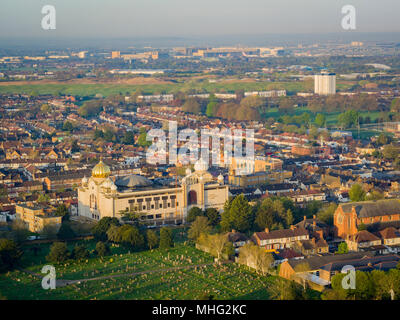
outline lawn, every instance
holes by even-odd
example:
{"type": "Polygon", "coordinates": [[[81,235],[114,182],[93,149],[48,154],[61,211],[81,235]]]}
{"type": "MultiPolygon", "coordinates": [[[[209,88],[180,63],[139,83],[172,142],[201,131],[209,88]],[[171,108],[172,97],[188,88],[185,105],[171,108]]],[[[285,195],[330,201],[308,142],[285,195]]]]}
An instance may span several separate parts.
{"type": "Polygon", "coordinates": [[[81,96],[93,96],[99,93],[105,96],[118,93],[125,94],[133,93],[137,90],[142,90],[145,94],[164,93],[172,93],[182,91],[194,90],[200,92],[204,91],[211,92],[229,92],[233,93],[238,90],[255,91],[277,89],[285,89],[290,92],[309,91],[311,88],[309,82],[270,82],[266,81],[248,82],[239,80],[230,82],[222,82],[211,83],[207,81],[190,80],[186,82],[158,84],[126,84],[110,83],[88,84],[64,83],[28,84],[2,85],[0,82],[0,94],[12,93],[25,94],[30,94],[35,91],[38,94],[51,94],[55,95],[62,94],[81,96]]]}
{"type": "MultiPolygon", "coordinates": [[[[119,277],[96,280],[74,284],[52,290],[45,290],[41,288],[41,278],[16,270],[0,276],[0,294],[9,299],[197,299],[207,294],[212,295],[217,299],[268,299],[268,286],[276,278],[260,276],[244,267],[233,264],[217,265],[213,263],[213,257],[187,244],[177,243],[175,247],[168,250],[157,249],[131,253],[123,247],[112,247],[112,254],[104,258],[98,258],[93,253],[89,259],[80,262],[70,261],[56,266],[57,279],[80,280],[86,278],[92,278],[101,276],[120,275],[119,277]],[[144,271],[155,271],[150,273],[130,275],[124,275],[144,271]]],[[[49,245],[45,244],[36,256],[31,250],[26,250],[22,261],[25,268],[36,273],[40,273],[41,267],[46,264],[45,257],[48,253],[49,245]]],[[[96,241],[84,241],[89,250],[93,250],[96,241]]],[[[76,242],[68,243],[69,248],[73,248],[76,242]]]]}

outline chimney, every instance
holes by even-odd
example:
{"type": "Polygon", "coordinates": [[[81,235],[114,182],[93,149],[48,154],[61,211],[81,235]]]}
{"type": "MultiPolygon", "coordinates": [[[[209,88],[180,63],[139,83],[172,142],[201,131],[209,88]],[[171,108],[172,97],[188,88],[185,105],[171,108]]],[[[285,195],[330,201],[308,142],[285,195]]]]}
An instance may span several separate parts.
{"type": "Polygon", "coordinates": [[[315,238],[312,238],[312,242],[315,246],[316,240],[315,238]]]}
{"type": "Polygon", "coordinates": [[[294,230],[295,228],[294,224],[293,226],[292,224],[290,227],[291,230],[294,230]]]}
{"type": "Polygon", "coordinates": [[[306,220],[306,216],[304,214],[304,222],[306,220]]]}
{"type": "Polygon", "coordinates": [[[269,233],[269,228],[265,228],[265,232],[268,233],[269,233]]]}
{"type": "Polygon", "coordinates": [[[232,229],[231,233],[236,233],[236,230],[234,229],[232,229]]]}
{"type": "Polygon", "coordinates": [[[313,215],[313,219],[315,220],[316,219],[316,215],[313,215]]]}

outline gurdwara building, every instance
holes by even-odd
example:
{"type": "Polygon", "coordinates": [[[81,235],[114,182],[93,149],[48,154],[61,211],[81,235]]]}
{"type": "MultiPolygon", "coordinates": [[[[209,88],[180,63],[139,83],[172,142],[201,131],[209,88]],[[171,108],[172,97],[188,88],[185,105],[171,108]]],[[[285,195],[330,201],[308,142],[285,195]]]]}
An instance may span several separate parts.
{"type": "Polygon", "coordinates": [[[138,212],[149,225],[177,224],[184,223],[188,212],[193,207],[198,207],[203,210],[210,208],[214,208],[221,212],[228,197],[228,185],[224,185],[224,179],[221,175],[215,180],[208,171],[208,164],[201,158],[194,166],[194,173],[189,168],[180,184],[172,187],[158,185],[141,175],[129,175],[117,178],[112,176],[110,169],[102,160],[93,168],[91,178],[84,177],[78,191],[78,215],[95,220],[99,220],[104,217],[115,217],[119,219],[123,217],[124,212],[138,212]]]}

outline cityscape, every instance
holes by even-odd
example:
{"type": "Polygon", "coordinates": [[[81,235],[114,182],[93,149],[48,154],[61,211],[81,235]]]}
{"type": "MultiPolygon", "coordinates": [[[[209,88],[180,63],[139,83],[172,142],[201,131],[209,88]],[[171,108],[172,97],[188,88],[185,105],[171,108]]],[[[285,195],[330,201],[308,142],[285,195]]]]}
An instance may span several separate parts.
{"type": "MultiPolygon", "coordinates": [[[[160,302],[151,307],[152,315],[190,316],[191,309],[162,306],[160,301],[171,300],[179,301],[328,300],[399,300],[400,293],[400,33],[341,31],[347,34],[298,36],[293,35],[241,37],[249,40],[236,41],[234,37],[216,38],[182,36],[160,39],[144,35],[137,41],[128,39],[94,40],[87,46],[85,40],[46,41],[43,35],[34,46],[24,40],[0,40],[0,300],[147,300],[160,302]]],[[[41,32],[55,30],[55,6],[43,6],[41,32]]],[[[220,314],[213,309],[198,307],[197,314],[220,314]]],[[[240,316],[245,314],[243,303],[232,307],[240,316]]],[[[353,25],[350,7],[347,19],[341,24],[353,25]]]]}

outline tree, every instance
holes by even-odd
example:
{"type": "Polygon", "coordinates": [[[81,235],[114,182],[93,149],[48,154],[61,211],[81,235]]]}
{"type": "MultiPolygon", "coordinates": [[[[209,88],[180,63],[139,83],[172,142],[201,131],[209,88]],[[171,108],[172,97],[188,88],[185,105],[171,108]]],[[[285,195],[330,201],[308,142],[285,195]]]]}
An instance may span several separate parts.
{"type": "Polygon", "coordinates": [[[334,212],[335,212],[337,208],[337,204],[333,203],[330,203],[329,205],[322,208],[318,211],[317,215],[318,219],[322,221],[331,226],[333,226],[333,222],[334,212]]]}
{"type": "Polygon", "coordinates": [[[92,228],[92,232],[94,236],[97,240],[101,240],[103,241],[107,240],[107,232],[111,225],[114,225],[119,226],[120,224],[117,218],[113,217],[114,218],[108,217],[104,217],[92,228]]]}
{"type": "Polygon", "coordinates": [[[213,117],[215,115],[217,107],[217,102],[213,101],[212,101],[207,104],[206,113],[207,117],[213,117]]]}
{"type": "Polygon", "coordinates": [[[139,229],[133,226],[125,225],[121,227],[120,228],[121,235],[122,241],[122,243],[132,246],[134,249],[138,249],[144,246],[144,237],[140,234],[139,229]]]}
{"type": "Polygon", "coordinates": [[[223,252],[228,242],[228,238],[226,234],[216,234],[214,235],[210,235],[209,237],[212,251],[210,252],[214,253],[217,258],[217,260],[220,260],[223,252]]]}
{"type": "Polygon", "coordinates": [[[112,242],[119,243],[122,241],[122,236],[120,232],[119,231],[120,226],[119,228],[117,225],[111,225],[107,231],[106,233],[107,235],[108,240],[112,242]]]}
{"type": "Polygon", "coordinates": [[[195,221],[192,224],[188,232],[188,238],[194,241],[196,241],[200,234],[205,233],[210,233],[211,231],[211,227],[208,218],[203,216],[197,216],[195,221]]]}
{"type": "Polygon", "coordinates": [[[55,216],[62,217],[67,217],[67,216],[69,213],[68,209],[64,203],[61,204],[57,207],[55,212],[54,213],[55,216]]]}
{"type": "Polygon", "coordinates": [[[77,244],[75,247],[74,247],[72,256],[73,254],[74,259],[81,260],[86,258],[89,257],[89,253],[85,246],[77,244]]]}
{"type": "Polygon", "coordinates": [[[325,115],[320,113],[318,113],[315,118],[315,123],[318,127],[319,128],[325,127],[326,119],[325,115]]]}
{"type": "Polygon", "coordinates": [[[188,98],[184,104],[182,108],[183,111],[186,112],[190,113],[199,114],[201,113],[201,107],[200,105],[195,98],[188,98]]]}
{"type": "Polygon", "coordinates": [[[252,209],[247,200],[243,194],[241,194],[234,199],[230,205],[230,208],[222,214],[221,225],[224,230],[227,231],[234,229],[241,232],[245,232],[249,230],[252,226],[253,218],[253,214],[252,209]]]}
{"type": "Polygon", "coordinates": [[[46,257],[47,261],[54,263],[61,263],[66,261],[70,256],[66,243],[62,242],[54,242],[50,249],[50,254],[46,257]]]}
{"type": "Polygon", "coordinates": [[[96,245],[95,250],[98,256],[104,257],[110,253],[110,250],[107,244],[101,241],[98,241],[96,245]]]}
{"type": "Polygon", "coordinates": [[[133,145],[135,141],[133,132],[131,131],[126,131],[126,132],[122,140],[122,143],[129,145],[133,145]]]}
{"type": "Polygon", "coordinates": [[[300,300],[302,297],[302,292],[301,287],[296,283],[282,278],[278,278],[270,285],[269,290],[271,294],[271,299],[276,300],[300,300]]]}
{"type": "Polygon", "coordinates": [[[274,260],[271,254],[265,252],[265,250],[252,243],[248,243],[240,248],[239,254],[238,263],[248,266],[263,274],[264,275],[268,273],[274,260]]]}
{"type": "Polygon", "coordinates": [[[202,216],[204,215],[201,209],[197,207],[192,207],[189,211],[187,215],[186,221],[190,223],[191,222],[195,221],[197,217],[202,216]]]}
{"type": "Polygon", "coordinates": [[[160,242],[159,247],[162,249],[167,249],[173,247],[174,245],[172,230],[169,228],[163,227],[160,231],[160,242]]]}
{"type": "Polygon", "coordinates": [[[214,208],[207,208],[205,211],[205,215],[208,219],[211,225],[214,226],[218,224],[220,220],[220,216],[218,211],[214,208]]]}
{"type": "Polygon", "coordinates": [[[338,247],[338,251],[336,251],[336,254],[343,254],[348,253],[348,247],[346,242],[341,242],[343,243],[340,243],[338,247]]]}
{"type": "Polygon", "coordinates": [[[74,128],[73,124],[71,122],[67,121],[65,121],[63,125],[63,126],[62,130],[65,131],[67,131],[72,132],[74,128]]]}
{"type": "Polygon", "coordinates": [[[156,233],[152,230],[148,229],[146,233],[147,243],[149,248],[152,249],[158,246],[159,244],[159,238],[156,233]]]}
{"type": "Polygon", "coordinates": [[[150,146],[152,143],[152,141],[147,141],[147,134],[144,128],[142,128],[144,127],[140,128],[140,132],[137,143],[138,143],[139,146],[146,147],[150,146]]]}
{"type": "Polygon", "coordinates": [[[6,239],[2,238],[4,239],[0,239],[0,272],[4,272],[13,269],[18,263],[22,255],[22,252],[14,241],[9,239],[6,239]]]}
{"type": "Polygon", "coordinates": [[[364,201],[366,196],[366,194],[361,185],[357,184],[354,184],[351,188],[349,192],[349,196],[351,201],[364,201]]]}

